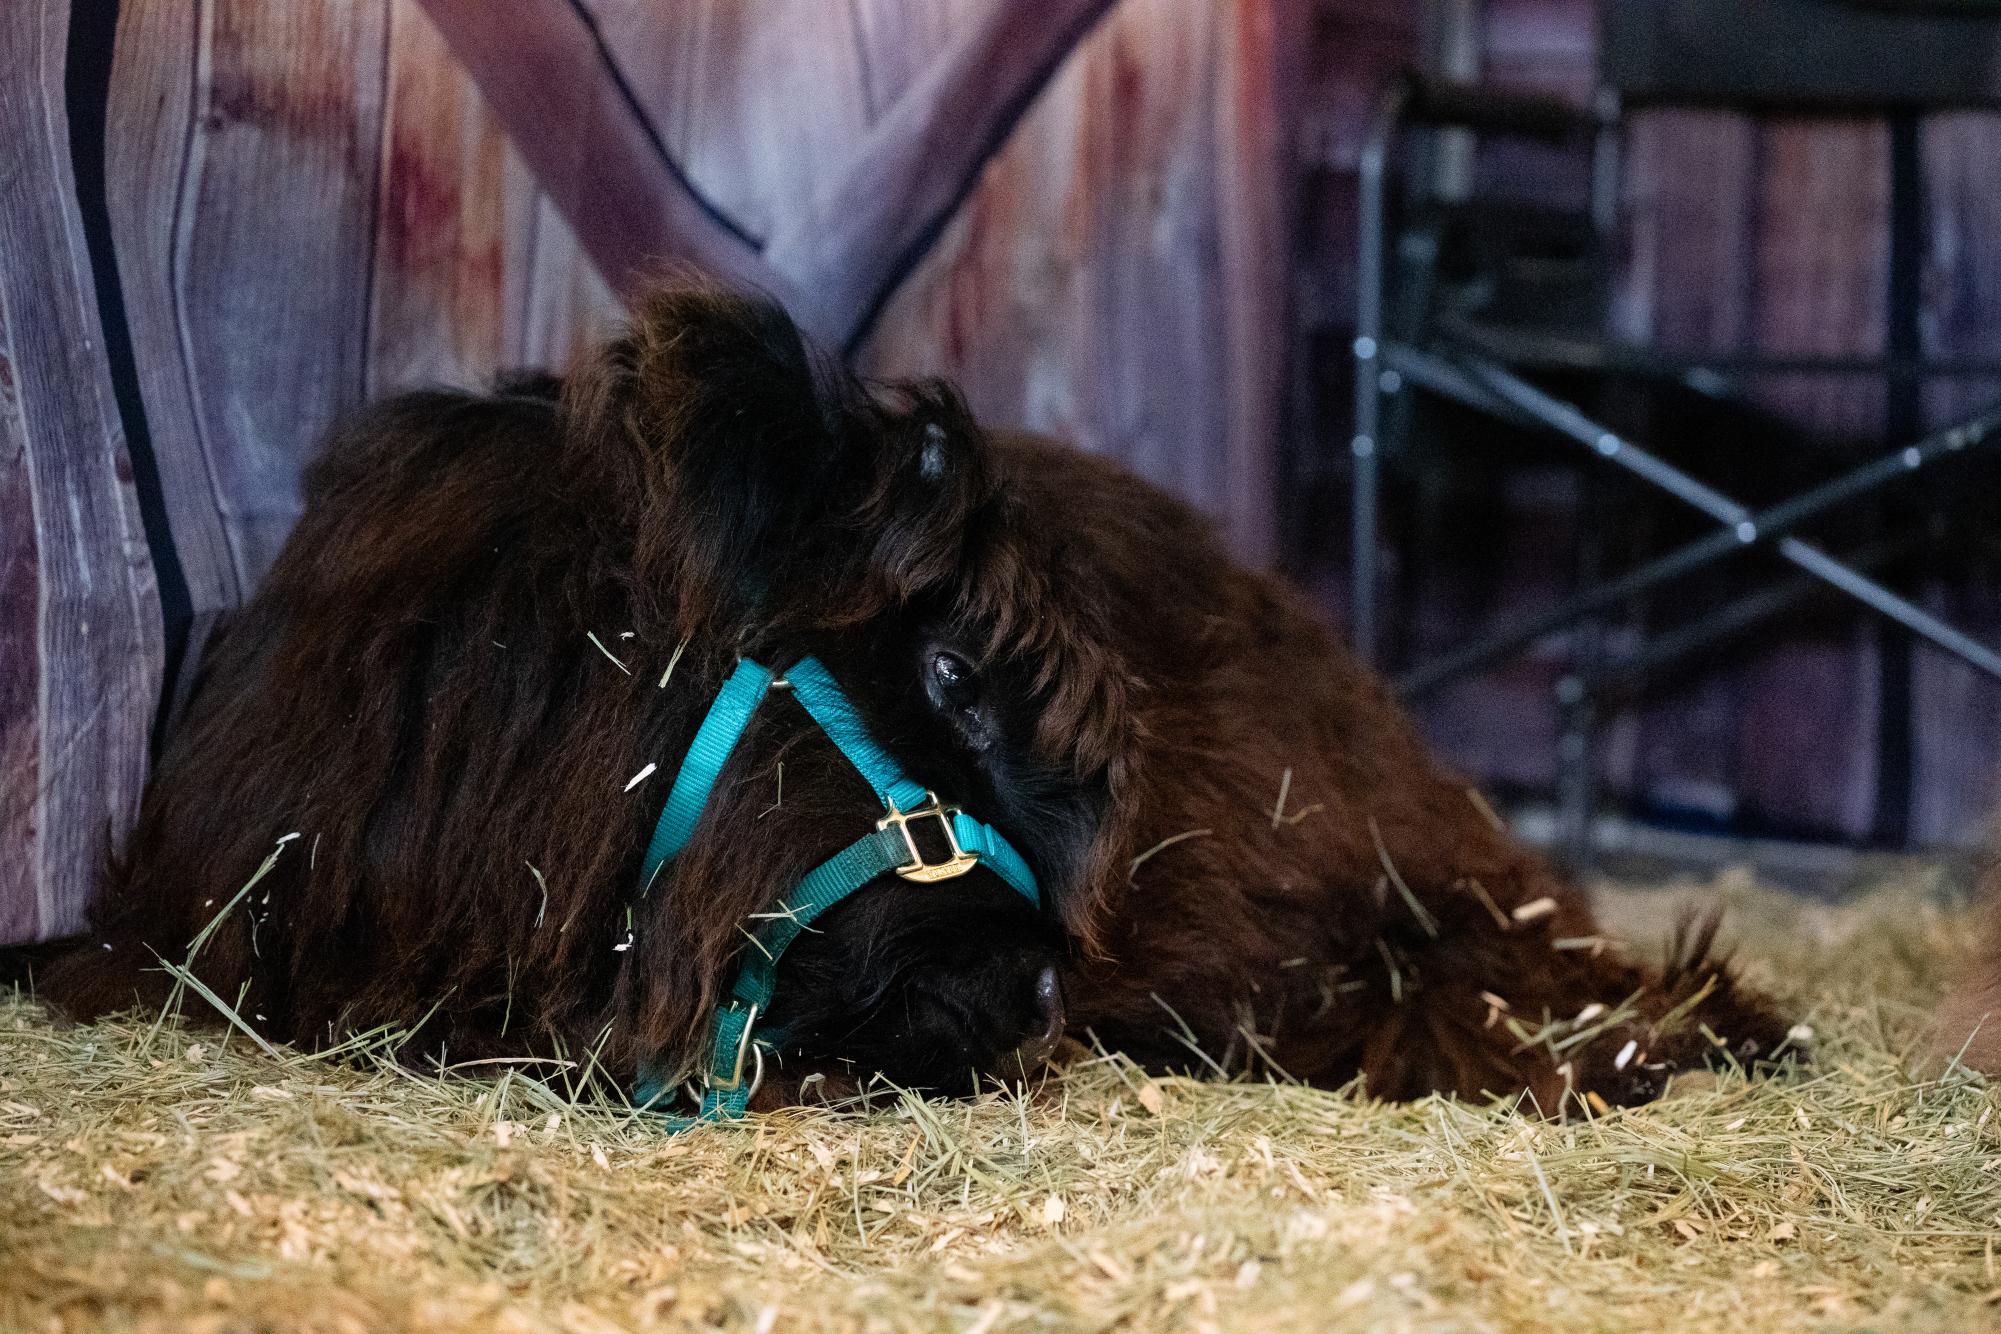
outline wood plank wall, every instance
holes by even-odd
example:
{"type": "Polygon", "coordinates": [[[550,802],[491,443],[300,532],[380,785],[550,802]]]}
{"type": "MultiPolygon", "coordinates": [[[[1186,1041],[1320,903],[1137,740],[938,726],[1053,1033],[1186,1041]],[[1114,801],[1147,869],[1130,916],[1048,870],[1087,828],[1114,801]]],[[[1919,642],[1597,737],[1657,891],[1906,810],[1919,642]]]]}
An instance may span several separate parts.
{"type": "Polygon", "coordinates": [[[1284,6],[1191,4],[1183,0],[1124,0],[1038,100],[928,256],[891,301],[860,359],[874,373],[947,375],[962,385],[983,419],[1024,424],[1118,458],[1216,513],[1244,557],[1264,561],[1275,549],[1275,444],[1282,420],[1288,178],[1292,131],[1280,116],[1295,70],[1273,54],[1297,50],[1284,6]]]}
{"type": "MultiPolygon", "coordinates": [[[[292,7],[261,0],[126,0],[112,110],[112,205],[150,414],[159,419],[175,527],[198,612],[234,605],[263,569],[295,513],[298,460],[339,411],[363,396],[426,380],[473,383],[500,366],[557,364],[616,320],[616,305],[429,20],[412,0],[292,7]]],[[[1220,202],[1245,190],[1273,194],[1284,143],[1273,119],[1229,121],[1228,82],[1272,53],[1269,33],[1245,39],[1234,12],[1184,0],[1133,0],[1073,58],[985,174],[974,202],[877,327],[861,359],[873,374],[956,373],[994,420],[1064,431],[1124,457],[1217,508],[1247,551],[1269,550],[1271,414],[1232,407],[1216,325],[1230,303],[1217,248],[1251,266],[1276,248],[1220,202]],[[1074,299],[1025,313],[1023,294],[974,276],[982,264],[1046,275],[1071,270],[1074,299]],[[1185,401],[1148,419],[1133,402],[1169,371],[1190,382],[1185,401]],[[1120,347],[1105,332],[1128,318],[1172,333],[1164,369],[1153,345],[1120,347]],[[1146,135],[1128,140],[1114,122],[1143,87],[1153,116],[1146,135]],[[1036,214],[1004,218],[1009,193],[1033,198],[1036,214]],[[1003,249],[979,258],[965,240],[977,233],[1003,249]],[[1151,258],[1115,272],[1126,250],[1151,258]]],[[[698,189],[754,238],[780,229],[786,208],[817,193],[901,90],[986,6],[966,0],[944,7],[883,0],[849,9],[800,0],[754,11],[726,1],[662,8],[601,0],[590,7],[620,72],[698,189]]],[[[1255,294],[1283,286],[1278,268],[1240,286],[1255,294]]],[[[1254,368],[1275,398],[1277,352],[1254,368]]]]}
{"type": "Polygon", "coordinates": [[[108,199],[130,327],[174,539],[199,627],[252,590],[297,516],[300,468],[333,420],[367,396],[423,382],[475,384],[502,367],[561,363],[577,343],[611,327],[616,308],[421,11],[408,0],[293,6],[258,0],[124,0],[107,135],[108,199]]]}
{"type": "MultiPolygon", "coordinates": [[[[1921,148],[1928,186],[1925,264],[1920,285],[1926,299],[1921,330],[1927,354],[1992,357],[2001,346],[2001,177],[2001,127],[1992,116],[1955,115],[1936,118],[1926,128],[1921,148]]],[[[1953,836],[1969,827],[1968,796],[2000,787],[2001,703],[1993,684],[1962,666],[1929,653],[1915,657],[1913,691],[1919,705],[1916,723],[1913,828],[1926,835],[1953,836]]],[[[2001,639],[2001,579],[1990,570],[1984,580],[1937,581],[1927,598],[1937,611],[1982,628],[1990,643],[2001,639]]],[[[1948,422],[2001,394],[2001,383],[1936,384],[1926,391],[1924,409],[1928,424],[1948,422]]],[[[1993,531],[2001,534],[2001,496],[1987,496],[1993,531]]]]}
{"type": "Polygon", "coordinates": [[[76,202],[63,89],[68,20],[66,0],[18,0],[0,7],[0,50],[10,57],[0,88],[0,377],[0,941],[75,931],[93,870],[130,819],[144,772],[147,730],[160,682],[161,636],[157,597],[97,317],[96,278],[76,202]]]}
{"type": "Polygon", "coordinates": [[[1290,43],[1288,0],[770,0],[523,0],[499,45],[483,8],[451,0],[121,0],[106,69],[103,217],[116,267],[111,318],[131,340],[134,400],[157,468],[167,624],[153,586],[102,365],[62,122],[68,8],[58,0],[24,0],[0,8],[0,154],[0,473],[0,943],[74,927],[97,858],[134,807],[166,641],[200,642],[255,586],[298,514],[300,473],[325,429],[366,397],[421,383],[480,384],[500,369],[563,365],[615,327],[637,266],[688,238],[732,271],[769,275],[816,328],[866,322],[853,354],[870,375],[953,374],[989,421],[1053,430],[1125,459],[1208,507],[1252,559],[1269,554],[1283,364],[1290,43]],[[881,310],[842,309],[842,301],[915,262],[881,310]],[[537,86],[555,68],[586,71],[590,87],[537,86]],[[20,57],[33,57],[35,81],[11,77],[20,57]]]}

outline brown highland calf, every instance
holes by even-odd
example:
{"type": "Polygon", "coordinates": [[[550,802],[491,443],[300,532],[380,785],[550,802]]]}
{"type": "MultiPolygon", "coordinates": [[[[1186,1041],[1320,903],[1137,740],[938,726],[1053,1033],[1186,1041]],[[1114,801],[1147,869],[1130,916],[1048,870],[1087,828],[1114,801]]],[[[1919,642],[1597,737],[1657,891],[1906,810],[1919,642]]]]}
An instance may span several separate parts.
{"type": "Polygon", "coordinates": [[[1042,1055],[1067,1026],[1151,1067],[1271,1073],[1385,1096],[1527,1094],[1541,1111],[1648,1100],[1675,1069],[1775,1054],[1788,1025],[1709,957],[1707,931],[1686,940],[1664,972],[1601,940],[1581,893],[1505,833],[1461,779],[1440,768],[1386,691],[1288,586],[1232,562],[1196,512],[1110,464],[1042,440],[984,434],[942,385],[869,389],[809,356],[787,318],[767,304],[680,287],[645,300],[632,330],[562,388],[405,395],[374,408],[337,437],[310,476],[305,514],[261,591],[216,644],[93,913],[93,937],[45,970],[41,993],[77,1016],[161,1000],[180,961],[270,1037],[314,1045],[383,1025],[416,1028],[406,1052],[451,1058],[594,1049],[615,1074],[700,1068],[710,1014],[747,944],[745,924],[882,813],[870,789],[789,698],[759,709],[687,849],[647,891],[637,883],[643,847],[689,739],[739,653],[778,667],[807,652],[824,662],[907,772],[1007,834],[1041,879],[1040,912],[985,869],[931,886],[887,876],[838,905],[783,958],[769,1031],[786,1035],[756,1106],[798,1097],[805,1076],[951,1090],[1042,1055]],[[295,834],[249,894],[236,893],[281,838],[295,834]]]}

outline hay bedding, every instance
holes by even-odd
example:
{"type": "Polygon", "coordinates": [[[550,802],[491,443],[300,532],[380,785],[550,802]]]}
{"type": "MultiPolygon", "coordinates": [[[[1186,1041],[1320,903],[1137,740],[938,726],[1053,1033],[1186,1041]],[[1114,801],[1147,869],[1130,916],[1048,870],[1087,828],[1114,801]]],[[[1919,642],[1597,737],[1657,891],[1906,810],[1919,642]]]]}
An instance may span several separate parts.
{"type": "MultiPolygon", "coordinates": [[[[1081,1052],[1033,1096],[950,1105],[881,1097],[867,1113],[806,1110],[670,1139],[574,1093],[581,1070],[525,1065],[416,1076],[362,1049],[339,1061],[264,1053],[240,1036],[145,1019],[63,1029],[21,999],[0,999],[0,1329],[588,1330],[669,1327],[1004,1330],[1020,1328],[1729,1329],[1994,1327],[2001,1294],[2001,1123],[1988,1085],[1958,1070],[1931,1081],[1910,1074],[1923,1021],[1968,933],[1965,911],[1936,908],[1925,884],[1908,883],[1826,909],[1733,879],[1684,891],[1736,901],[1735,928],[1752,971],[1808,1007],[1821,1061],[1813,1075],[1780,1083],[1694,1076],[1654,1107],[1561,1127],[1446,1101],[1395,1107],[1300,1088],[1148,1080],[1120,1062],[1081,1052]]],[[[1606,913],[1626,929],[1657,936],[1681,894],[1611,893],[1606,913]]]]}

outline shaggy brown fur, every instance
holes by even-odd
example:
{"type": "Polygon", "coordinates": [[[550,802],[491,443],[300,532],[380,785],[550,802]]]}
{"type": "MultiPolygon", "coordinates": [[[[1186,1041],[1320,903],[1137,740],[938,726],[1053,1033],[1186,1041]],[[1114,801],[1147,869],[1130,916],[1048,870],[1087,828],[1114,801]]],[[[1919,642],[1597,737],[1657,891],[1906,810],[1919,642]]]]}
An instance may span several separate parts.
{"type": "MultiPolygon", "coordinates": [[[[1976,958],[1940,1010],[1932,1041],[1938,1065],[1957,1058],[1970,1068],[2001,1077],[2001,856],[1997,856],[1983,883],[1981,895],[1987,906],[1988,919],[1985,935],[1976,958]]],[[[1996,820],[1996,846],[2001,849],[2001,819],[1996,820]]]]}
{"type": "Polygon", "coordinates": [[[649,894],[634,883],[643,846],[680,755],[735,654],[822,656],[910,771],[1010,834],[1038,870],[1051,908],[1039,921],[987,875],[927,888],[893,881],[863,890],[794,948],[781,975],[786,1064],[763,1101],[794,1097],[806,1072],[950,1084],[924,1052],[991,1072],[1035,1027],[1033,980],[1049,960],[1062,963],[1071,1026],[1154,1067],[1274,1071],[1328,1086],[1362,1076],[1377,1095],[1526,1093],[1546,1112],[1587,1094],[1618,1105],[1657,1095],[1667,1073],[1728,1052],[1745,1061],[1777,1050],[1787,1025],[1733,982],[1697,931],[1664,974],[1601,942],[1581,894],[1500,829],[1463,781],[1438,766],[1387,692],[1286,585],[1233,563],[1192,509],[1109,464],[1036,438],[985,436],[936,385],[866,393],[840,373],[811,366],[784,318],[757,304],[679,288],[661,293],[557,404],[533,395],[418,394],[383,405],[338,438],[310,480],[307,511],[264,589],[220,643],[95,912],[96,940],[56,965],[44,991],[85,1015],[163,994],[154,954],[176,961],[221,909],[193,970],[273,1036],[309,1042],[431,1016],[415,1049],[461,1056],[598,1047],[609,1070],[698,1065],[706,1017],[746,941],[742,927],[875,816],[870,794],[794,705],[762,709],[691,846],[649,894]],[[978,670],[977,697],[940,696],[938,654],[978,670]],[[297,832],[269,876],[233,908],[230,897],[281,836],[297,832]]]}

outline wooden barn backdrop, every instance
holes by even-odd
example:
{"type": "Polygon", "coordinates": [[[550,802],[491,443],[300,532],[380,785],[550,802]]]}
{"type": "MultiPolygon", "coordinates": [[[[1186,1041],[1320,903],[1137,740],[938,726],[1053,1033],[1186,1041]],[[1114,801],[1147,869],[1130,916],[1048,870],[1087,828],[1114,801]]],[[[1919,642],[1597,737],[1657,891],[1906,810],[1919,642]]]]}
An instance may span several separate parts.
{"type": "Polygon", "coordinates": [[[615,325],[621,296],[661,256],[689,260],[777,292],[811,331],[873,374],[951,374],[988,419],[1037,424],[1117,456],[1210,506],[1247,556],[1270,556],[1286,269],[1279,3],[1253,0],[174,0],[6,0],[0,10],[0,941],[75,929],[94,867],[131,817],[149,749],[210,623],[252,590],[297,516],[299,471],[328,423],[366,397],[421,382],[478,383],[504,367],[557,366],[615,325]]]}
{"type": "MultiPolygon", "coordinates": [[[[8,0],[0,6],[0,941],[74,930],[97,862],[129,821],[146,766],[210,626],[252,589],[296,516],[298,472],[326,425],[363,398],[419,382],[477,383],[501,368],[562,364],[619,319],[620,299],[651,260],[676,256],[767,287],[869,373],[953,375],[986,419],[1037,426],[1121,458],[1212,511],[1247,560],[1289,559],[1309,580],[1326,573],[1310,527],[1280,525],[1281,494],[1324,447],[1352,282],[1354,158],[1370,101],[1392,70],[1420,55],[1417,0],[388,0],[8,0]]],[[[1871,350],[1882,326],[1882,130],[1868,125],[1765,125],[1717,116],[1654,116],[1636,129],[1626,319],[1661,336],[1778,349],[1871,350]],[[1759,201],[1804,193],[1819,206],[1764,214],[1759,201]]],[[[1862,834],[1873,777],[1874,639],[1859,629],[1845,639],[1782,638],[1621,720],[1611,774],[1620,793],[1704,785],[1806,827],[1862,834]]],[[[1991,343],[2001,331],[2001,140],[1991,125],[1953,120],[1927,129],[1933,193],[1929,331],[1942,350],[1991,343]]],[[[1928,660],[1918,666],[1920,840],[1970,838],[2001,737],[1993,691],[1928,660]]],[[[1437,705],[1427,721],[1477,773],[1534,787],[1548,782],[1547,690],[1534,661],[1437,705]]],[[[1583,96],[1592,82],[1591,0],[1489,0],[1489,74],[1583,96]]],[[[1868,428],[1881,396],[1869,387],[1811,396],[1775,388],[1776,401],[1828,425],[1868,428]]],[[[1532,556],[1505,584],[1504,602],[1550,592],[1532,556]]]]}

